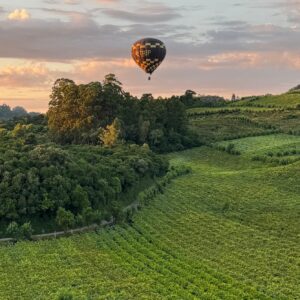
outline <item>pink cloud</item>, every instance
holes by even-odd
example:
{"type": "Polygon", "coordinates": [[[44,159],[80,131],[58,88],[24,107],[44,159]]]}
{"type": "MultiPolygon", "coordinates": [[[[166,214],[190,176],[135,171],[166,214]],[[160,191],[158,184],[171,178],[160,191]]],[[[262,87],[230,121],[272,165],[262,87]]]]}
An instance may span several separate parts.
{"type": "Polygon", "coordinates": [[[14,87],[19,87],[40,86],[44,86],[48,84],[51,79],[51,71],[44,65],[40,63],[28,63],[21,66],[9,66],[0,68],[0,82],[1,86],[14,87]]]}

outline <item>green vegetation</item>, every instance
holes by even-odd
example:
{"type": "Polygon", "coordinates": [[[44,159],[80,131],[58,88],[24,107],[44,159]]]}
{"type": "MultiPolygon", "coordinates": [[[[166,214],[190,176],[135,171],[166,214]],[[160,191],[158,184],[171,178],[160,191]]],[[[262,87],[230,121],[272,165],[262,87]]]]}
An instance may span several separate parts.
{"type": "Polygon", "coordinates": [[[200,98],[189,90],[182,96],[156,100],[149,94],[138,100],[123,92],[115,78],[110,76],[105,82],[78,86],[70,81],[58,81],[55,86],[58,90],[49,112],[50,136],[45,116],[29,117],[3,123],[0,127],[0,182],[1,234],[20,240],[30,238],[33,232],[61,228],[65,230],[109,218],[113,215],[118,224],[88,233],[52,240],[32,242],[20,241],[13,245],[0,246],[0,299],[68,299],[72,300],[113,299],[234,299],[239,300],[298,299],[300,292],[300,209],[300,112],[292,101],[290,105],[278,105],[286,100],[287,95],[256,100],[245,100],[227,104],[221,99],[212,97],[200,98]],[[60,105],[59,101],[73,102],[82,105],[80,113],[60,105]],[[162,152],[178,150],[195,145],[200,141],[207,146],[161,155],[151,151],[162,152]],[[72,96],[59,97],[60,83],[72,96]],[[67,113],[74,113],[66,127],[60,127],[58,121],[67,122],[67,113]],[[197,107],[188,110],[188,124],[184,108],[197,107]],[[109,114],[104,113],[109,106],[109,114]]]}
{"type": "Polygon", "coordinates": [[[249,106],[251,107],[243,106],[238,106],[234,107],[230,106],[225,106],[227,107],[203,107],[191,108],[187,110],[189,116],[203,115],[216,114],[222,114],[222,113],[226,114],[232,112],[230,113],[250,112],[267,112],[271,111],[284,110],[281,108],[277,108],[259,107],[255,107],[249,106]]]}
{"type": "MultiPolygon", "coordinates": [[[[108,220],[113,216],[116,221],[124,206],[137,199],[133,192],[138,190],[147,182],[152,183],[156,178],[164,175],[168,168],[168,162],[161,156],[154,154],[151,150],[158,152],[176,151],[201,144],[195,135],[188,127],[188,121],[184,104],[175,97],[168,99],[155,99],[148,93],[137,99],[124,91],[121,84],[113,74],[108,74],[103,81],[77,85],[70,79],[58,79],[53,86],[47,114],[34,116],[24,113],[0,124],[0,237],[10,236],[19,239],[31,235],[23,233],[23,225],[30,224],[31,232],[42,233],[61,229],[66,230],[108,220]]],[[[0,108],[7,114],[18,113],[18,108],[13,110],[4,105],[0,108]]]]}
{"type": "Polygon", "coordinates": [[[208,148],[203,148],[170,155],[172,164],[190,166],[194,172],[178,179],[171,184],[163,195],[159,195],[138,213],[133,216],[131,225],[118,226],[95,233],[75,236],[56,240],[33,243],[23,242],[11,247],[0,247],[0,297],[10,299],[21,297],[28,300],[36,297],[48,299],[56,299],[65,294],[72,295],[73,299],[254,299],[296,299],[299,294],[299,213],[299,177],[293,175],[299,170],[299,163],[285,167],[270,167],[208,148]],[[15,270],[22,269],[22,273],[15,270]]]}
{"type": "Polygon", "coordinates": [[[144,178],[152,178],[163,175],[167,171],[168,164],[164,159],[157,156],[148,149],[134,145],[125,146],[109,149],[91,146],[77,146],[59,147],[55,145],[43,145],[31,146],[25,145],[19,149],[14,147],[2,154],[0,161],[0,191],[1,197],[0,214],[2,222],[7,224],[12,221],[20,223],[31,221],[36,232],[47,231],[50,221],[56,218],[58,225],[63,229],[75,226],[80,226],[111,217],[110,213],[113,202],[119,199],[120,194],[125,193],[140,182],[144,178]],[[43,225],[39,220],[43,220],[43,225]]]}
{"type": "Polygon", "coordinates": [[[47,115],[49,129],[54,141],[64,144],[106,144],[111,146],[116,143],[118,139],[141,145],[147,143],[153,151],[160,152],[176,151],[192,147],[200,144],[195,135],[188,130],[186,113],[184,104],[177,97],[172,97],[169,99],[154,99],[151,94],[145,94],[139,100],[124,91],[121,84],[112,73],[105,77],[103,82],[94,82],[87,84],[76,85],[72,80],[64,79],[60,79],[56,81],[53,87],[47,115]]]}
{"type": "Polygon", "coordinates": [[[190,127],[197,132],[200,139],[204,142],[208,143],[225,140],[230,140],[238,138],[272,134],[277,133],[282,133],[296,135],[300,135],[300,110],[296,109],[291,110],[287,109],[261,108],[244,106],[244,108],[240,107],[229,107],[213,109],[211,108],[202,109],[204,108],[189,109],[188,112],[190,119],[190,127]]]}
{"type": "Polygon", "coordinates": [[[32,115],[30,116],[38,115],[35,113],[28,113],[24,108],[19,106],[12,108],[10,106],[3,104],[4,105],[0,105],[0,121],[8,120],[10,119],[22,117],[32,115]]]}
{"type": "Polygon", "coordinates": [[[190,123],[191,129],[197,132],[199,139],[206,143],[210,143],[218,141],[235,139],[243,137],[263,135],[272,134],[279,131],[274,125],[270,125],[263,122],[258,122],[249,118],[249,115],[245,116],[237,112],[234,113],[231,112],[227,113],[220,113],[214,114],[202,115],[191,116],[190,123]]]}
{"type": "MultiPolygon", "coordinates": [[[[242,154],[246,154],[251,156],[257,154],[263,154],[272,151],[287,150],[292,148],[300,150],[300,136],[295,136],[284,134],[276,134],[274,135],[245,138],[233,141],[235,146],[242,154]]],[[[219,145],[227,145],[232,142],[229,141],[219,143],[219,145]]]]}
{"type": "Polygon", "coordinates": [[[278,134],[276,135],[262,136],[245,138],[233,141],[220,142],[216,144],[216,148],[227,152],[231,154],[240,154],[253,160],[255,160],[269,163],[286,165],[300,160],[300,136],[295,136],[283,134],[278,134]]]}
{"type": "Polygon", "coordinates": [[[256,96],[242,99],[242,100],[232,103],[233,106],[243,106],[264,107],[271,107],[292,108],[299,107],[300,103],[300,95],[299,91],[291,91],[291,92],[280,95],[276,95],[256,96]]]}

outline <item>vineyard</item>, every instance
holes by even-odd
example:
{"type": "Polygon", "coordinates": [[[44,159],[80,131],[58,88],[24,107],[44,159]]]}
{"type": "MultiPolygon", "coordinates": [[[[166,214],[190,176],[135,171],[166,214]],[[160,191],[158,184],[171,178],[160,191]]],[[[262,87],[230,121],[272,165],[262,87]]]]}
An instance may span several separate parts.
{"type": "MultiPolygon", "coordinates": [[[[297,107],[300,103],[298,93],[289,93],[279,96],[267,96],[231,103],[221,107],[204,107],[188,109],[189,128],[195,131],[203,146],[189,150],[159,155],[159,159],[168,158],[173,169],[159,180],[147,178],[122,196],[123,205],[129,205],[135,198],[134,209],[139,209],[117,225],[82,234],[52,240],[19,242],[0,247],[0,300],[32,299],[77,300],[178,299],[235,300],[300,299],[300,175],[300,111],[297,107]],[[148,187],[155,181],[155,185],[148,187]]],[[[79,156],[88,158],[92,153],[83,150],[79,156]]],[[[72,153],[78,152],[74,145],[72,153]]]]}
{"type": "Polygon", "coordinates": [[[0,248],[0,299],[261,299],[298,299],[300,292],[299,286],[300,274],[299,206],[300,178],[294,175],[300,168],[299,162],[286,166],[268,167],[260,162],[253,161],[244,156],[235,156],[211,148],[204,147],[169,155],[173,165],[184,165],[192,167],[193,172],[177,179],[168,186],[165,193],[157,197],[134,216],[132,224],[119,226],[93,233],[64,238],[58,240],[35,242],[22,242],[15,245],[0,248]]]}
{"type": "Polygon", "coordinates": [[[294,92],[289,92],[284,94],[278,95],[268,95],[255,97],[250,97],[241,101],[236,101],[236,103],[233,103],[233,106],[238,106],[243,105],[241,106],[266,107],[274,107],[289,108],[293,108],[297,107],[300,103],[300,95],[299,91],[292,91],[294,92]]]}

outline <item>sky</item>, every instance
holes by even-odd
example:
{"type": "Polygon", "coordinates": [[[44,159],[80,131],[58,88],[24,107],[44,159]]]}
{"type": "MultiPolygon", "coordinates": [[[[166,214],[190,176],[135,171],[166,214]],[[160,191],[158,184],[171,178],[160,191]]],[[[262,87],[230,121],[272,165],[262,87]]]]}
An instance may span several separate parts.
{"type": "Polygon", "coordinates": [[[157,96],[165,96],[182,94],[189,88],[200,94],[219,95],[230,98],[233,92],[239,96],[283,93],[300,82],[300,0],[176,0],[26,0],[0,1],[0,102],[13,106],[21,105],[30,111],[46,111],[53,82],[59,78],[69,78],[78,83],[87,83],[93,81],[102,81],[106,74],[114,73],[123,84],[124,89],[134,95],[139,96],[144,93],[151,93],[157,96]],[[147,76],[134,62],[131,57],[131,44],[143,37],[154,37],[162,40],[167,48],[167,55],[164,62],[154,74],[151,81],[147,81],[147,76]]]}

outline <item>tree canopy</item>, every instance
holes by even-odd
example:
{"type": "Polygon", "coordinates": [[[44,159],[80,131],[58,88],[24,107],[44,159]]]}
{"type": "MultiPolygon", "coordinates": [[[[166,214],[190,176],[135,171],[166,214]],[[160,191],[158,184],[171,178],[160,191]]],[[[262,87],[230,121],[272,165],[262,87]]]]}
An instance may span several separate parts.
{"type": "Polygon", "coordinates": [[[179,97],[173,97],[166,99],[156,99],[150,94],[145,94],[139,99],[127,93],[123,90],[122,85],[113,74],[108,74],[102,82],[95,82],[77,85],[72,80],[66,79],[58,79],[53,86],[49,108],[47,115],[48,119],[48,126],[54,140],[62,144],[68,144],[72,143],[79,144],[115,144],[108,141],[109,133],[112,134],[112,130],[115,124],[113,120],[118,120],[118,131],[122,132],[122,136],[125,141],[142,145],[146,143],[154,150],[160,152],[183,149],[197,144],[196,137],[188,130],[187,123],[187,119],[184,102],[179,97]]]}

